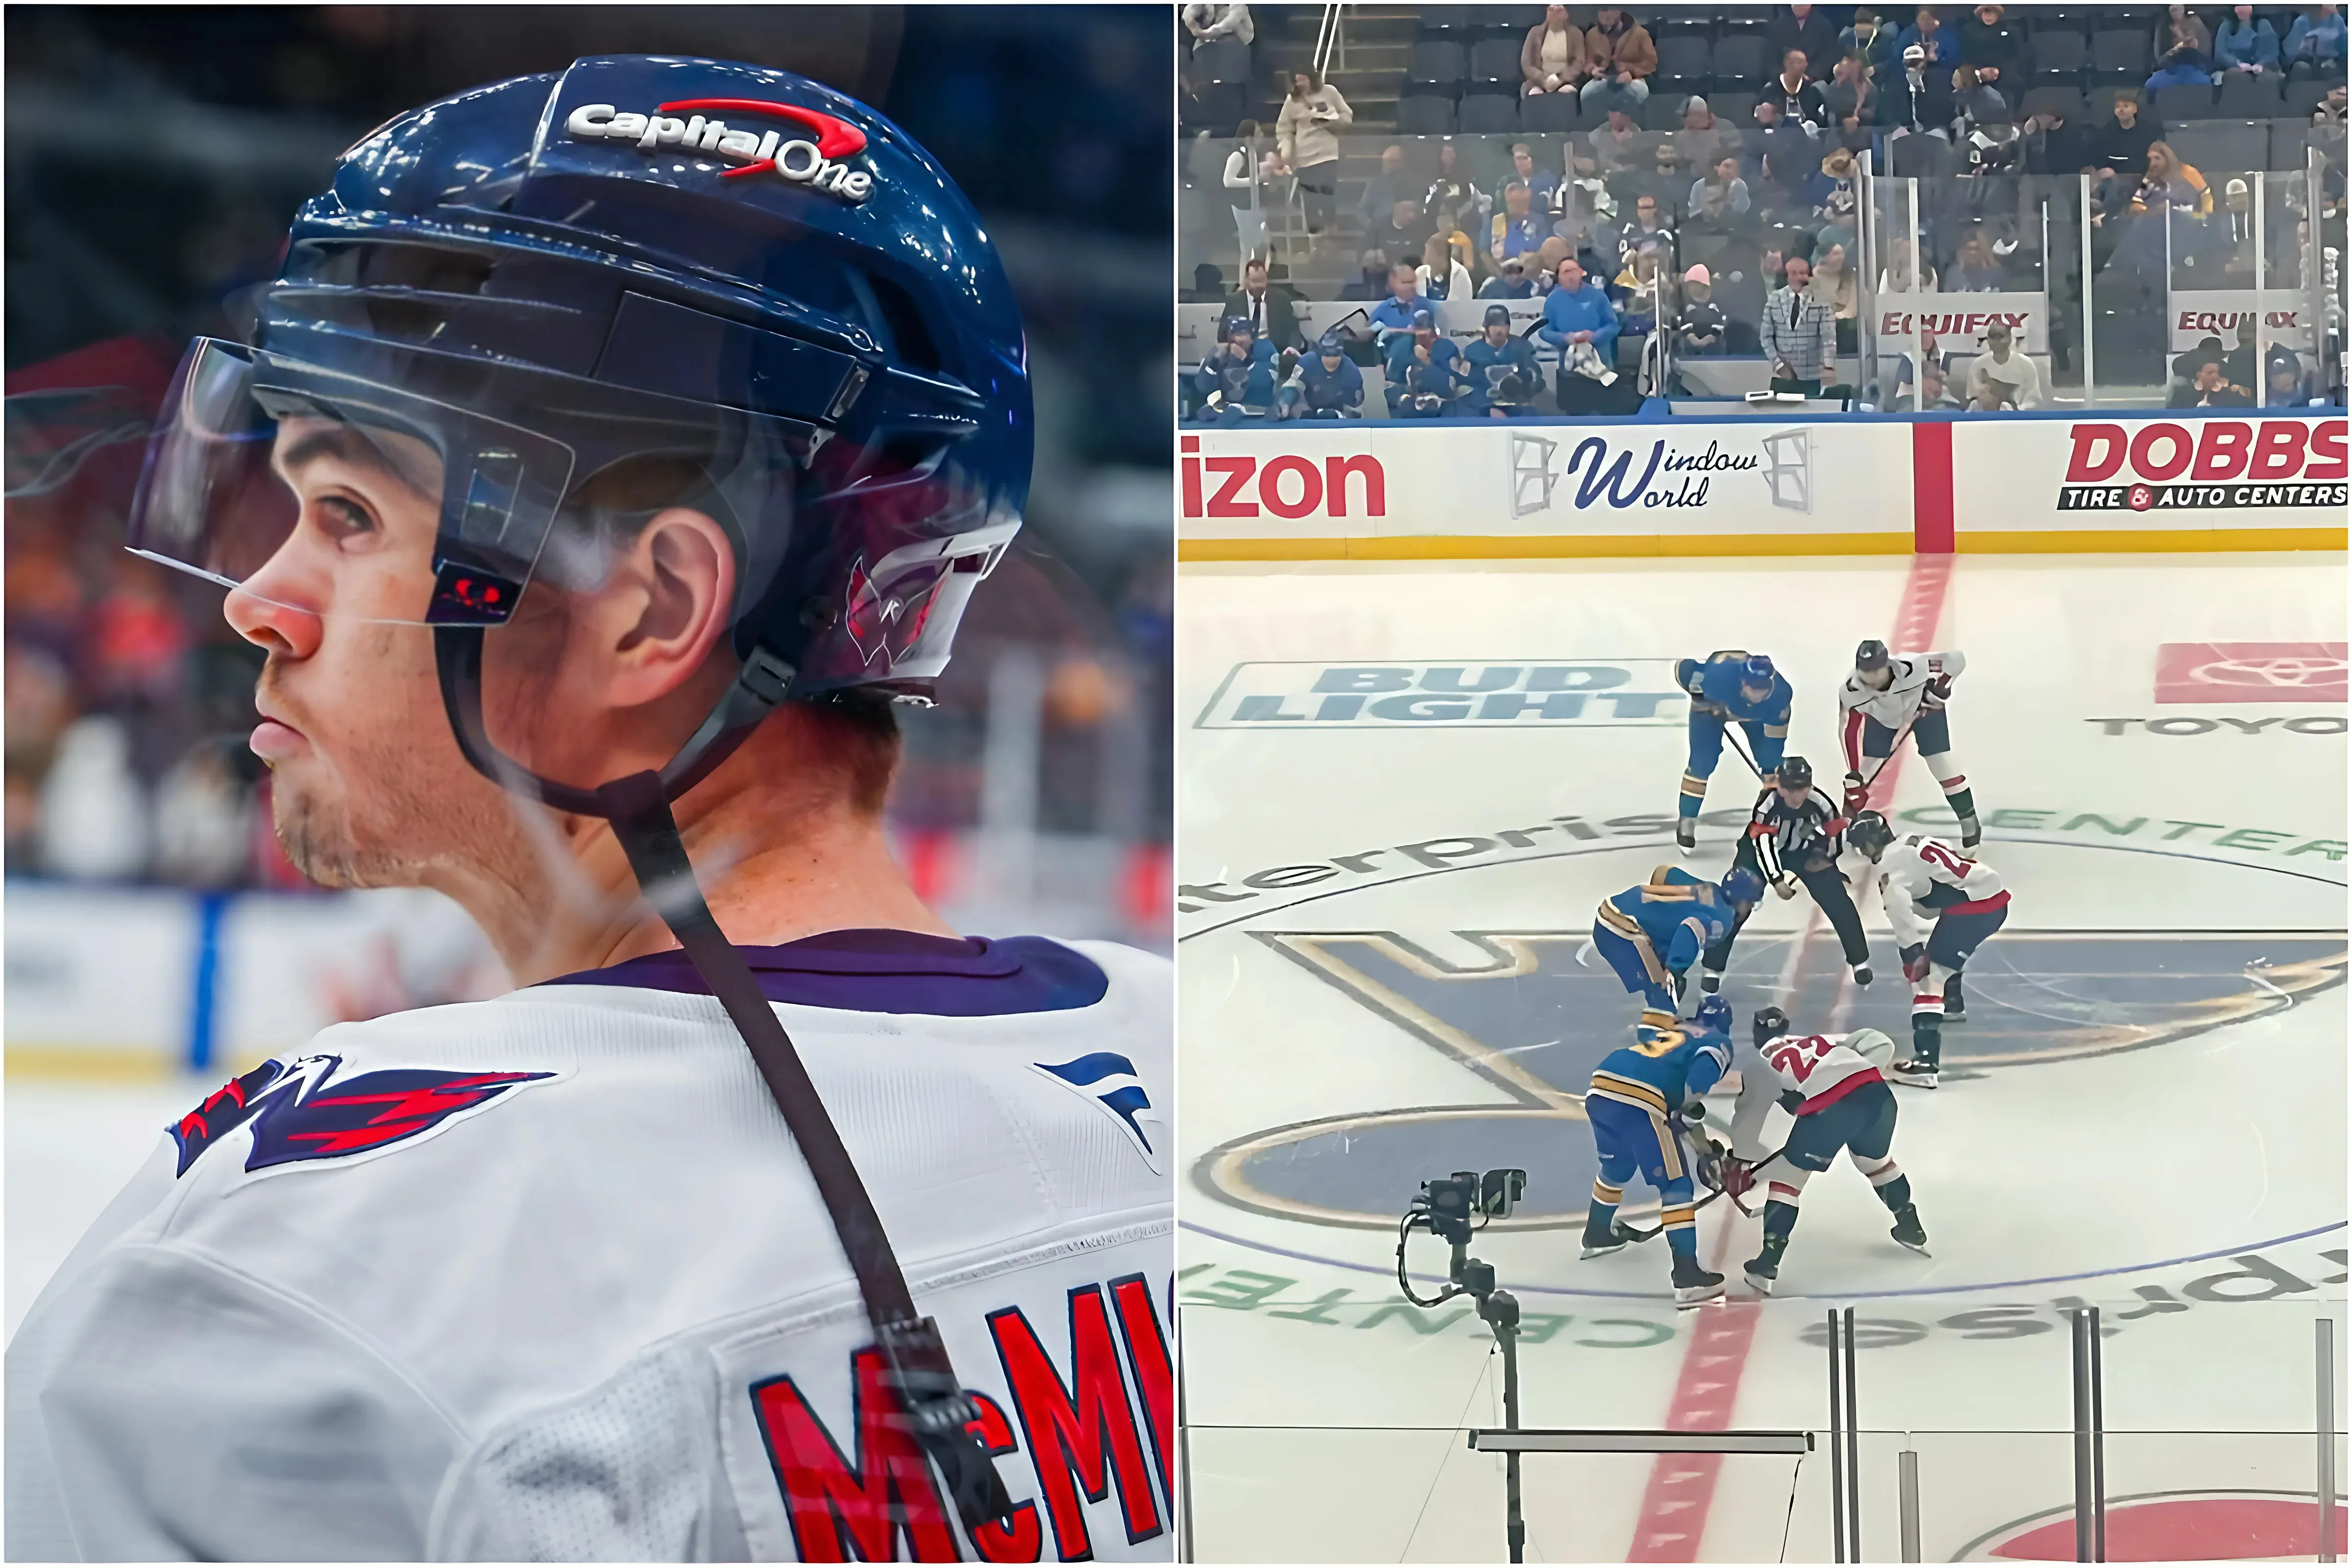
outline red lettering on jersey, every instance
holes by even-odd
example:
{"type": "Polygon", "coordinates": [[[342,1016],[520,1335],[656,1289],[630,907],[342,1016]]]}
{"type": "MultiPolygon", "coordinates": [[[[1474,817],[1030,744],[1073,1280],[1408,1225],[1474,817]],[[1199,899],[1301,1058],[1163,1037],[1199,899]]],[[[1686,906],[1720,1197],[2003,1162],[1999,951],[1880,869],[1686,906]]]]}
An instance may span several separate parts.
{"type": "Polygon", "coordinates": [[[1146,1278],[1138,1274],[1111,1280],[1109,1287],[1129,1365],[1147,1415],[1163,1493],[1171,1494],[1171,1460],[1174,1446],[1172,1357],[1146,1278]]]}
{"type": "Polygon", "coordinates": [[[1771,1065],[1801,1084],[1806,1081],[1813,1068],[1833,1047],[1832,1042],[1819,1035],[1782,1040],[1769,1055],[1771,1065]]]}
{"type": "MultiPolygon", "coordinates": [[[[982,1562],[1000,1563],[1040,1562],[1043,1542],[1042,1529],[1034,1501],[1016,1503],[1008,1523],[987,1522],[972,1533],[973,1545],[982,1562]]],[[[985,1394],[971,1394],[981,1414],[971,1425],[992,1461],[1018,1450],[1011,1425],[1000,1405],[985,1394]]]]}
{"type": "Polygon", "coordinates": [[[1065,1562],[1092,1557],[1081,1501],[1101,1501],[1115,1480],[1129,1544],[1150,1539],[1162,1531],[1140,1437],[1113,1338],[1101,1286],[1088,1284],[1069,1291],[1071,1381],[1066,1385],[1023,1311],[1015,1306],[990,1314],[988,1321],[1017,1408],[1059,1556],[1065,1562]]]}
{"type": "Polygon", "coordinates": [[[1975,860],[1957,858],[1945,847],[1932,840],[1922,840],[1917,847],[1922,858],[1949,871],[1957,877],[1963,878],[1974,868],[1975,860]]]}
{"type": "Polygon", "coordinates": [[[885,1382],[882,1353],[870,1346],[853,1356],[855,1468],[788,1374],[756,1384],[751,1390],[760,1428],[785,1501],[798,1557],[804,1563],[895,1560],[898,1536],[904,1533],[914,1562],[954,1562],[960,1552],[925,1453],[904,1423],[899,1405],[885,1382]]]}

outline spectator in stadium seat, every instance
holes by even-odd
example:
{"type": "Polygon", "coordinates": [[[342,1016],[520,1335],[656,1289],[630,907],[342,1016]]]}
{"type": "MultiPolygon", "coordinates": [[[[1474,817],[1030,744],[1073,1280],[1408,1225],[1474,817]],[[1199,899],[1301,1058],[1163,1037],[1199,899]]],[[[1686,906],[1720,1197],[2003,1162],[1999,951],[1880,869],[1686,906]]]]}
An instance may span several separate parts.
{"type": "Polygon", "coordinates": [[[1397,260],[1390,268],[1390,293],[1370,313],[1369,318],[1376,331],[1376,339],[1383,353],[1399,335],[1409,333],[1415,315],[1428,304],[1418,293],[1418,268],[1412,260],[1397,260]]]}
{"type": "Polygon", "coordinates": [[[2148,148],[2160,137],[2160,128],[2142,118],[2137,99],[2127,93],[2116,97],[2108,118],[2099,122],[2090,136],[2089,163],[2108,180],[2134,177],[2146,166],[2148,148]]]}
{"type": "Polygon", "coordinates": [[[1227,318],[1239,316],[1251,321],[1256,340],[1269,345],[1276,353],[1301,348],[1305,341],[1297,324],[1287,290],[1269,288],[1267,262],[1255,258],[1245,267],[1243,290],[1224,300],[1223,314],[1227,318]]]}
{"type": "Polygon", "coordinates": [[[1405,196],[1392,203],[1384,219],[1371,229],[1369,236],[1371,245],[1391,258],[1417,257],[1423,243],[1432,230],[1432,225],[1424,216],[1418,201],[1405,196]]]}
{"type": "Polygon", "coordinates": [[[1182,19],[1195,50],[1218,37],[1232,37],[1246,46],[1254,41],[1255,27],[1246,5],[1218,0],[1192,0],[1183,7],[1182,19]]]}
{"type": "Polygon", "coordinates": [[[2266,359],[2266,381],[2262,405],[2273,407],[2302,406],[2315,401],[2314,391],[2306,383],[2300,357],[2283,344],[2273,343],[2266,359]]]}
{"type": "Polygon", "coordinates": [[[1474,215],[1489,209],[1489,200],[1476,188],[1463,165],[1459,144],[1449,137],[1440,142],[1438,172],[1423,197],[1424,209],[1433,216],[1443,208],[1459,215],[1474,215]]]}
{"type": "Polygon", "coordinates": [[[1766,100],[1756,107],[1759,129],[1751,143],[1759,175],[1758,197],[1766,205],[1774,205],[1779,196],[1799,191],[1818,166],[1817,143],[1807,122],[1800,119],[1780,117],[1777,104],[1766,100]]]}
{"type": "Polygon", "coordinates": [[[1513,255],[1499,261],[1496,275],[1481,287],[1475,297],[1481,300],[1527,299],[1534,297],[1536,289],[1527,272],[1527,257],[1513,255]]]}
{"type": "Polygon", "coordinates": [[[2213,212],[2212,195],[2200,171],[2180,160],[2169,144],[2160,140],[2151,142],[2147,150],[2146,173],[2132,198],[2130,210],[2137,215],[2169,210],[2200,219],[2210,217],[2213,212]]]}
{"type": "Polygon", "coordinates": [[[1720,233],[1729,233],[1750,213],[1752,203],[1748,184],[1738,174],[1739,158],[1727,153],[1718,158],[1707,175],[1693,183],[1685,205],[1692,226],[1720,233]]]}
{"type": "Polygon", "coordinates": [[[1360,258],[1359,277],[1342,287],[1339,298],[1348,300],[1375,301],[1386,297],[1389,286],[1390,269],[1386,253],[1376,247],[1363,251],[1360,258]]]}
{"type": "Polygon", "coordinates": [[[1716,357],[1728,353],[1728,325],[1722,307],[1713,299],[1711,272],[1705,265],[1695,265],[1685,271],[1682,291],[1682,300],[1675,327],[1676,353],[1685,357],[1716,357]]]}
{"type": "Polygon", "coordinates": [[[2156,69],[2147,79],[2146,88],[2151,93],[2169,86],[2211,85],[2212,40],[2204,22],[2182,4],[2168,5],[2167,17],[2157,26],[2155,38],[2156,69]]]}
{"type": "Polygon", "coordinates": [[[2252,74],[2282,72],[2278,34],[2268,20],[2255,17],[2251,4],[2233,6],[2232,13],[2213,34],[2214,61],[2223,74],[2232,71],[2252,74]]]}
{"type": "Polygon", "coordinates": [[[1838,351],[1842,355],[1858,353],[1859,295],[1856,278],[1847,263],[1848,248],[1839,231],[1824,230],[1825,239],[1818,246],[1810,290],[1831,308],[1838,351]]]}
{"type": "Polygon", "coordinates": [[[1452,340],[1438,331],[1433,312],[1425,308],[1415,311],[1408,331],[1395,335],[1386,353],[1387,395],[1392,418],[1437,418],[1452,412],[1469,390],[1458,351],[1452,340]]]}
{"type": "Polygon", "coordinates": [[[1644,196],[1654,201],[1666,226],[1673,226],[1672,219],[1690,179],[1684,171],[1680,153],[1669,136],[1655,138],[1652,152],[1654,162],[1650,167],[1624,177],[1616,187],[1619,205],[1622,212],[1629,196],[1636,203],[1644,196]]]}
{"type": "Polygon", "coordinates": [[[1804,258],[1790,258],[1785,265],[1785,285],[1772,291],[1765,300],[1759,331],[1761,350],[1771,367],[1770,389],[1775,392],[1799,392],[1811,398],[1821,395],[1822,383],[1835,370],[1836,342],[1834,318],[1828,305],[1811,289],[1811,268],[1804,258]]]}
{"type": "Polygon", "coordinates": [[[1276,404],[1277,360],[1272,346],[1257,341],[1245,317],[1228,317],[1223,324],[1220,345],[1204,361],[1193,378],[1202,400],[1195,420],[1230,426],[1264,420],[1273,416],[1276,404]]]}
{"type": "Polygon", "coordinates": [[[1949,142],[1951,123],[1955,117],[1948,76],[1943,68],[1931,65],[1926,46],[1913,42],[1904,51],[1903,67],[1891,84],[1885,101],[1885,120],[1894,133],[1928,134],[1949,142]]]}
{"type": "Polygon", "coordinates": [[[1826,75],[1828,64],[1838,56],[1838,29],[1834,21],[1814,5],[1795,3],[1767,23],[1766,40],[1783,59],[1790,51],[1803,53],[1808,63],[1805,68],[1816,78],[1826,75]]]}
{"type": "Polygon", "coordinates": [[[1783,55],[1780,74],[1767,81],[1759,99],[1759,111],[1769,106],[1776,111],[1778,121],[1820,130],[1828,124],[1828,116],[1820,84],[1808,77],[1808,57],[1801,50],[1790,49],[1783,55]]]}
{"type": "Polygon", "coordinates": [[[1831,130],[1849,147],[1858,148],[1868,144],[1871,132],[1880,120],[1880,92],[1869,74],[1865,57],[1852,50],[1839,58],[1832,78],[1822,89],[1831,130]]]}
{"type": "Polygon", "coordinates": [[[1567,238],[1555,235],[1546,239],[1527,268],[1527,276],[1533,287],[1533,293],[1538,297],[1546,296],[1556,287],[1559,264],[1576,252],[1567,238]]]}
{"type": "Polygon", "coordinates": [[[1943,292],[1998,292],[2006,290],[2008,284],[2006,271],[1981,233],[1972,233],[1961,241],[1953,267],[1944,275],[1943,292]]]}
{"type": "Polygon", "coordinates": [[[1528,185],[1515,179],[1504,188],[1504,209],[1491,219],[1489,255],[1498,264],[1517,258],[1539,247],[1551,227],[1547,217],[1534,209],[1528,185]]]}
{"type": "Polygon", "coordinates": [[[1496,303],[1484,311],[1482,333],[1463,350],[1465,377],[1468,387],[1460,410],[1468,418],[1505,419],[1531,405],[1541,383],[1541,372],[1531,343],[1515,334],[1509,309],[1496,303]]]}
{"type": "Polygon", "coordinates": [[[1647,31],[1624,10],[1606,8],[1598,11],[1597,25],[1586,34],[1586,60],[1593,77],[1580,90],[1580,97],[1588,115],[1599,108],[1637,110],[1649,95],[1648,79],[1658,67],[1655,46],[1647,31]]]}
{"type": "Polygon", "coordinates": [[[1633,217],[1622,226],[1617,237],[1617,251],[1622,264],[1644,245],[1656,246],[1665,243],[1667,226],[1661,221],[1659,203],[1654,195],[1643,194],[1636,199],[1633,217]]]}
{"type": "Polygon", "coordinates": [[[2083,173],[2093,162],[2087,133],[2069,120],[2062,108],[2049,105],[2029,118],[2025,130],[2025,167],[2030,174],[2051,175],[2074,175],[2083,173]]]}
{"type": "Polygon", "coordinates": [[[1192,289],[1180,290],[1180,301],[1189,303],[1217,303],[1226,297],[1221,270],[1213,264],[1202,263],[1195,267],[1192,289]]]}
{"type": "Polygon", "coordinates": [[[1559,176],[1536,163],[1536,153],[1522,141],[1516,141],[1510,147],[1510,179],[1516,179],[1525,185],[1538,212],[1552,205],[1552,195],[1559,186],[1559,176]]]}
{"type": "Polygon", "coordinates": [[[1444,234],[1433,234],[1425,244],[1422,262],[1416,270],[1417,289],[1423,300],[1441,302],[1473,298],[1473,287],[1470,271],[1454,255],[1451,242],[1444,234]]]}
{"type": "Polygon", "coordinates": [[[1961,19],[1958,29],[1960,64],[1975,68],[1979,81],[1997,88],[2011,98],[2022,89],[2013,86],[2020,71],[2023,43],[2022,27],[2006,17],[2001,5],[1979,5],[1961,19]]]}
{"type": "Polygon", "coordinates": [[[2204,407],[2243,407],[2251,405],[2252,400],[2246,393],[2229,384],[2222,366],[2219,362],[2208,359],[2198,363],[2192,382],[2188,386],[2175,385],[2168,398],[2167,406],[2172,408],[2204,407]]]}
{"type": "Polygon", "coordinates": [[[2011,410],[2014,406],[2006,401],[2005,389],[1998,384],[1989,384],[1971,389],[1971,395],[1967,405],[1968,411],[1977,413],[1998,413],[2011,410]]]}
{"type": "Polygon", "coordinates": [[[2341,128],[2347,124],[2347,84],[2341,80],[2329,88],[2314,113],[2313,121],[2315,125],[2341,128]]]}
{"type": "Polygon", "coordinates": [[[1614,342],[1621,330],[1616,310],[1601,282],[1589,277],[1579,259],[1571,255],[1558,262],[1554,288],[1545,297],[1544,325],[1537,334],[1544,343],[1560,351],[1564,366],[1568,350],[1577,344],[1591,344],[1603,365],[1614,364],[1614,342]]]}
{"type": "Polygon", "coordinates": [[[1848,53],[1863,56],[1865,73],[1882,92],[1900,65],[1900,56],[1895,29],[1881,20],[1869,6],[1856,7],[1853,24],[1838,32],[1836,45],[1839,59],[1848,53]]]}
{"type": "Polygon", "coordinates": [[[1980,388],[1990,385],[2000,387],[2002,400],[2018,410],[2043,407],[2047,398],[2037,362],[2013,348],[2011,330],[2005,324],[1996,322],[1984,331],[1985,352],[1973,360],[1969,371],[1968,386],[1969,400],[1974,403],[1980,388]]]}
{"type": "Polygon", "coordinates": [[[1953,71],[1953,98],[1961,133],[1961,144],[1965,150],[1969,138],[1983,128],[2011,126],[2013,116],[2008,99],[1990,82],[1980,79],[1976,68],[1963,65],[1953,71]]]}
{"type": "Polygon", "coordinates": [[[1858,169],[1853,151],[1838,145],[1821,160],[1819,168],[1808,181],[1802,198],[1817,217],[1849,227],[1854,224],[1858,205],[1858,169]]]}
{"type": "Polygon", "coordinates": [[[1681,127],[1674,132],[1674,142],[1686,168],[1701,171],[1710,170],[1726,154],[1737,155],[1742,148],[1739,131],[1716,116],[1704,97],[1692,96],[1684,102],[1681,127]]]}
{"type": "Polygon", "coordinates": [[[1296,375],[1295,395],[1286,405],[1287,417],[1319,421],[1361,417],[1365,388],[1360,370],[1347,357],[1345,339],[1336,328],[1326,331],[1317,343],[1317,352],[1300,360],[1296,375]]]}
{"type": "Polygon", "coordinates": [[[1923,410],[1958,411],[1964,405],[1952,395],[1947,385],[1945,370],[1940,357],[1931,354],[1922,371],[1921,384],[1923,410]]]}
{"type": "Polygon", "coordinates": [[[1310,237],[1319,236],[1330,227],[1335,210],[1340,151],[1337,134],[1352,125],[1353,113],[1343,96],[1312,69],[1292,71],[1276,127],[1280,163],[1276,173],[1289,172],[1297,180],[1310,237]]]}
{"type": "Polygon", "coordinates": [[[1620,311],[1621,335],[1646,335],[1654,331],[1658,316],[1660,289],[1659,245],[1654,241],[1633,248],[1611,288],[1612,301],[1620,311]]]}
{"type": "Polygon", "coordinates": [[[1722,309],[1730,326],[1730,353],[1760,353],[1756,338],[1769,292],[1783,285],[1782,260],[1779,250],[1767,246],[1759,254],[1753,251],[1744,266],[1712,269],[1713,298],[1722,309]]]}
{"type": "Polygon", "coordinates": [[[1522,47],[1523,91],[1526,95],[1578,90],[1590,74],[1587,65],[1585,32],[1570,22],[1566,6],[1558,4],[1548,5],[1544,21],[1529,30],[1522,47]]]}
{"type": "Polygon", "coordinates": [[[1416,198],[1422,187],[1406,174],[1404,151],[1400,144],[1391,143],[1382,149],[1378,171],[1367,180],[1357,208],[1358,220],[1369,235],[1387,220],[1398,201],[1416,198]]]}
{"type": "Polygon", "coordinates": [[[1915,45],[1922,47],[1928,69],[1947,74],[1960,63],[1959,45],[1956,31],[1942,26],[1938,12],[1933,6],[1919,6],[1916,12],[1914,24],[1903,30],[1896,39],[1896,48],[1906,53],[1915,45]]]}
{"type": "Polygon", "coordinates": [[[1484,271],[1486,264],[1483,252],[1475,246],[1465,227],[1465,221],[1448,208],[1441,207],[1433,215],[1432,232],[1449,246],[1454,259],[1471,271],[1474,279],[1484,271]]]}
{"type": "Polygon", "coordinates": [[[1890,239],[1886,262],[1880,275],[1877,292],[1905,294],[1915,292],[1936,292],[1938,288],[1937,271],[1931,264],[1922,260],[1915,279],[1913,271],[1913,253],[1911,242],[1907,236],[1898,235],[1890,239]]]}
{"type": "Polygon", "coordinates": [[[2347,68],[2347,23],[2336,4],[2305,5],[2290,26],[2282,47],[2282,61],[2290,78],[2297,79],[2333,73],[2340,77],[2347,68]]]}
{"type": "Polygon", "coordinates": [[[2250,403],[2267,404],[2270,380],[2283,355],[2299,380],[2301,364],[2290,348],[2275,342],[2263,351],[2258,343],[2257,325],[2252,311],[2242,313],[2236,331],[2237,345],[2221,361],[2225,380],[2235,388],[2249,395],[2250,403]],[[2263,368],[2259,374],[2256,368],[2258,360],[2263,368]]]}
{"type": "Polygon", "coordinates": [[[1606,124],[1591,131],[1586,137],[1598,170],[1605,181],[1610,175],[1628,173],[1641,166],[1646,148],[1642,134],[1624,108],[1612,105],[1606,124]]]}

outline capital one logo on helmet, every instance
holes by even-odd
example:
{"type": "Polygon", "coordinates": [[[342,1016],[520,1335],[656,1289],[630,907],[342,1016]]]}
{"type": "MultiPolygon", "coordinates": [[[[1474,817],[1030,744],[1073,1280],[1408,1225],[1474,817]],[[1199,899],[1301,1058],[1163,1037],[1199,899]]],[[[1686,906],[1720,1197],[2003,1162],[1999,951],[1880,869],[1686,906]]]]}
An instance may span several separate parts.
{"type": "Polygon", "coordinates": [[[874,174],[842,161],[864,150],[867,141],[863,131],[838,118],[793,105],[755,100],[706,99],[665,103],[652,113],[623,112],[611,104],[585,104],[572,110],[565,121],[566,133],[576,139],[633,142],[640,152],[651,154],[669,147],[737,164],[721,175],[724,179],[772,171],[786,182],[822,191],[854,204],[863,204],[874,188],[874,174]],[[769,129],[762,131],[731,127],[718,113],[747,114],[783,120],[817,132],[814,141],[769,129]]]}

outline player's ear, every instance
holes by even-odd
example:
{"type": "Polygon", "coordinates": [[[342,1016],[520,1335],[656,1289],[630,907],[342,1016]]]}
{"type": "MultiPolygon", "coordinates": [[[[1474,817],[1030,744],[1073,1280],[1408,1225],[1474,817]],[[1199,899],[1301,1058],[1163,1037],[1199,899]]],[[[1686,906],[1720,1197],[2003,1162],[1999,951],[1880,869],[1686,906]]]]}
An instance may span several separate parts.
{"type": "Polygon", "coordinates": [[[655,514],[614,563],[599,596],[596,636],[607,649],[612,669],[607,698],[614,706],[625,708],[654,701],[689,681],[703,666],[728,628],[735,593],[735,561],[726,532],[704,511],[676,506],[655,514]]]}

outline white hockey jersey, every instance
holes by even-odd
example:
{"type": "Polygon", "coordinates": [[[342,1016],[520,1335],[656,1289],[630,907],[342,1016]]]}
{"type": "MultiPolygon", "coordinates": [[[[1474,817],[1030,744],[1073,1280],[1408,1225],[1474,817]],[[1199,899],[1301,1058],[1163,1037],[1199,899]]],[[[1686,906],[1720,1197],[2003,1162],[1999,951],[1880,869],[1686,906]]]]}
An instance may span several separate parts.
{"type": "Polygon", "coordinates": [[[862,1304],[824,1207],[744,1044],[677,952],[503,995],[327,1029],[301,1059],[246,1074],[174,1127],[34,1304],[6,1354],[6,1549],[9,1559],[112,1559],[1169,1560],[1172,1535],[1171,984],[1166,961],[1112,944],[950,939],[862,931],[746,952],[870,1188],[920,1310],[937,1319],[1018,1510],[968,1539],[918,1448],[892,1425],[862,1304]]]}
{"type": "MultiPolygon", "coordinates": [[[[1849,672],[1837,695],[1848,731],[1859,734],[1858,716],[1866,716],[1887,729],[1898,731],[1913,720],[1926,697],[1928,683],[1939,677],[1957,677],[1966,668],[1963,654],[1954,651],[1892,655],[1889,661],[1893,678],[1888,687],[1882,690],[1865,683],[1858,670],[1849,672]]],[[[1859,753],[1848,743],[1849,766],[1859,753]]]]}
{"type": "Polygon", "coordinates": [[[1913,834],[1898,838],[1883,851],[1877,871],[1882,901],[1902,948],[1925,942],[1938,917],[1948,912],[1978,912],[2005,906],[2010,897],[1995,869],[1943,841],[1926,835],[1913,834]]]}
{"type": "Polygon", "coordinates": [[[1877,1068],[1845,1043],[1847,1035],[1779,1036],[1741,1052],[1741,1087],[1735,1102],[1731,1131],[1733,1154],[1743,1160],[1756,1161],[1769,1152],[1761,1142],[1767,1117],[1783,1093],[1791,1090],[1806,1097],[1799,1115],[1822,1109],[1867,1082],[1885,1080],[1877,1068]]]}

